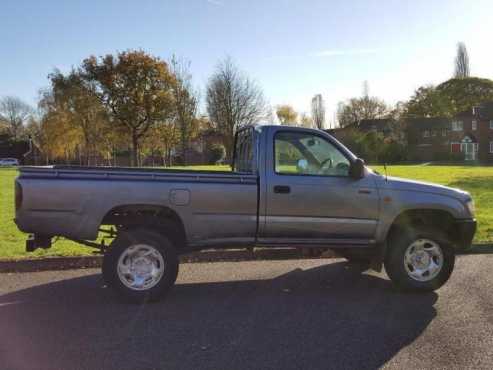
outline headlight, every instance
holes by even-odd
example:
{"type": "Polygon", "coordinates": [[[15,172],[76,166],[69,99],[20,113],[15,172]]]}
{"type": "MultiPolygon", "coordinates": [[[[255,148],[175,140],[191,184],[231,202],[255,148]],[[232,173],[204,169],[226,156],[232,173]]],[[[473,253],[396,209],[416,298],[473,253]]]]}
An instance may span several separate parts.
{"type": "Polygon", "coordinates": [[[475,212],[475,207],[474,202],[471,198],[470,200],[466,202],[466,206],[468,209],[472,217],[473,216],[474,218],[475,212]]]}

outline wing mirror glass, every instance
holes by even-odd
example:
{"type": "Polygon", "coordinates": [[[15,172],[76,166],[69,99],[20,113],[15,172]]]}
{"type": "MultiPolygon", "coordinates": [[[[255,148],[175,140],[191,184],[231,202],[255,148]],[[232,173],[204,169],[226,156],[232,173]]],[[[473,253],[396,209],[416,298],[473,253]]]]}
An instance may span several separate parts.
{"type": "Polygon", "coordinates": [[[350,176],[354,179],[360,179],[364,177],[365,173],[365,171],[364,160],[357,158],[356,160],[352,162],[349,171],[350,176]]]}

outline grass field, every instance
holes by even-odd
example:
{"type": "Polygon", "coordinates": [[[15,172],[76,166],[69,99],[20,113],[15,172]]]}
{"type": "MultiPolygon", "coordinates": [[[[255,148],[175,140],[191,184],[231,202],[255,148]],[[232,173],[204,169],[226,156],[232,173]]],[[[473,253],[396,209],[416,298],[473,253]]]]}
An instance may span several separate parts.
{"type": "MultiPolygon", "coordinates": [[[[475,238],[475,242],[493,242],[493,167],[469,166],[418,166],[387,166],[387,172],[388,176],[397,176],[437,183],[466,190],[472,194],[476,204],[478,224],[478,231],[475,238]]],[[[14,216],[14,179],[18,171],[14,169],[0,169],[0,258],[28,257],[24,249],[26,235],[18,231],[12,220],[14,216]]],[[[65,240],[59,240],[49,250],[38,250],[28,256],[63,255],[86,255],[91,253],[90,249],[65,240]]],[[[197,166],[185,168],[189,169],[216,170],[228,170],[229,166],[197,166]]],[[[373,166],[379,173],[385,173],[382,166],[373,166]]]]}

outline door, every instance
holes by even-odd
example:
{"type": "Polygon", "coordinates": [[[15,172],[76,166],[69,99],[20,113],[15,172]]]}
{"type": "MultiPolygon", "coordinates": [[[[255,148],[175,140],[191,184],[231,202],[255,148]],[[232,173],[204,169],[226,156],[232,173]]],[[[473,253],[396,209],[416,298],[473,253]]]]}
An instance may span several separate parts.
{"type": "Polygon", "coordinates": [[[268,146],[272,160],[267,160],[266,172],[267,171],[265,223],[261,237],[266,242],[284,240],[288,243],[321,243],[334,240],[372,240],[375,234],[378,216],[378,194],[373,178],[369,176],[356,180],[349,176],[350,158],[337,144],[324,135],[308,131],[275,129],[270,138],[274,146],[268,146]]]}
{"type": "Polygon", "coordinates": [[[464,154],[464,159],[467,161],[472,161],[477,159],[478,145],[477,143],[472,142],[471,138],[467,136],[462,140],[461,145],[461,150],[464,154]]]}

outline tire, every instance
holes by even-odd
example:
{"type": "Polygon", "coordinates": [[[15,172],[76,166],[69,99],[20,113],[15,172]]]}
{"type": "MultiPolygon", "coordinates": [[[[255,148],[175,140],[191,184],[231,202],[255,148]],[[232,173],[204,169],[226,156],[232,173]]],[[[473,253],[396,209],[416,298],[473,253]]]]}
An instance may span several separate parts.
{"type": "Polygon", "coordinates": [[[384,262],[385,269],[392,282],[399,288],[404,291],[427,292],[436,290],[446,283],[450,276],[454,268],[455,256],[453,245],[446,237],[443,233],[438,230],[423,229],[401,229],[393,234],[389,241],[384,262]]]}
{"type": "Polygon", "coordinates": [[[117,294],[120,298],[127,302],[136,303],[154,302],[164,298],[174,284],[178,275],[179,263],[177,252],[175,247],[171,241],[159,233],[148,229],[139,228],[120,232],[110,246],[103,259],[102,273],[105,281],[117,294]]]}

